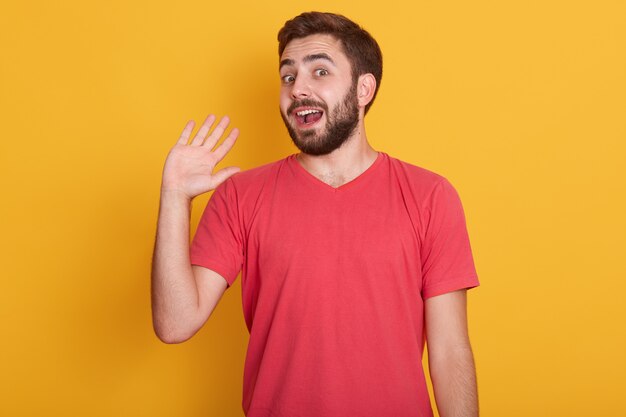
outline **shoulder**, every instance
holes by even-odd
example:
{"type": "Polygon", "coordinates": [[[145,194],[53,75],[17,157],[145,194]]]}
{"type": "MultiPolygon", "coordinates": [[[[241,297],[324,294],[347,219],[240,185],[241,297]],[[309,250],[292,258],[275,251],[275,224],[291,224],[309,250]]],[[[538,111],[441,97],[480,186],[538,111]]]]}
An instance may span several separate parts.
{"type": "Polygon", "coordinates": [[[286,162],[287,158],[284,158],[279,160],[268,163],[246,170],[239,172],[231,177],[234,183],[239,186],[244,186],[251,183],[255,183],[259,181],[264,181],[268,177],[279,171],[282,165],[286,162]]]}
{"type": "Polygon", "coordinates": [[[216,191],[222,188],[224,192],[231,192],[236,195],[237,199],[249,198],[257,196],[261,193],[268,183],[271,183],[278,175],[284,167],[289,156],[282,159],[268,163],[246,170],[237,173],[226,180],[216,191]]]}
{"type": "Polygon", "coordinates": [[[442,175],[433,171],[401,160],[391,156],[387,155],[391,173],[394,177],[400,187],[409,190],[424,199],[430,195],[436,189],[443,186],[451,186],[448,180],[442,175]]]}

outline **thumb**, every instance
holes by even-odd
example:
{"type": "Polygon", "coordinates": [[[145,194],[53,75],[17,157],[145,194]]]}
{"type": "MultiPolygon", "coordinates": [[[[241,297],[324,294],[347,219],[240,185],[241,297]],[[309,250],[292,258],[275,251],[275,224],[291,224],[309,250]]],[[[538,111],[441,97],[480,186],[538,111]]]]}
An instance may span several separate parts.
{"type": "Polygon", "coordinates": [[[222,183],[230,177],[240,171],[240,167],[227,167],[220,170],[213,174],[214,185],[214,189],[222,183]]]}

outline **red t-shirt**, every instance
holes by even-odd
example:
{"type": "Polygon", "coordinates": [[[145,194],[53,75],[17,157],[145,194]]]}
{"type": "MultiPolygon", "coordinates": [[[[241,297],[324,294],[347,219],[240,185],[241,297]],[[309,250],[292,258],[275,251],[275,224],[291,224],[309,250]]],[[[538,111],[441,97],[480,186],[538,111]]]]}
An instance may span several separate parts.
{"type": "Polygon", "coordinates": [[[231,286],[241,270],[244,317],[250,334],[244,372],[242,408],[248,417],[431,417],[432,412],[422,365],[424,341],[424,299],[447,292],[479,285],[472,256],[461,202],[453,186],[442,176],[380,153],[374,163],[357,178],[337,188],[329,186],[306,171],[293,155],[276,162],[236,174],[216,189],[205,209],[190,249],[191,262],[219,273],[231,286]]]}

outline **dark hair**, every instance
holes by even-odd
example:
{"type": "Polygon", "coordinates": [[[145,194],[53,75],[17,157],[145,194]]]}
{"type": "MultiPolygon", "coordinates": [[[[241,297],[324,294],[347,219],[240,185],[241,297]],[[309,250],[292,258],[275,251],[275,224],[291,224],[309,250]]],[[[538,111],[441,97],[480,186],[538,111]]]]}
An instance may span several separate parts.
{"type": "Polygon", "coordinates": [[[279,49],[279,57],[281,56],[288,43],[295,39],[302,38],[316,34],[328,34],[339,40],[348,59],[351,64],[352,76],[355,82],[360,75],[370,73],[375,77],[376,86],[372,100],[365,106],[365,114],[369,109],[377,94],[382,78],[382,53],[378,44],[370,34],[356,23],[341,15],[331,13],[313,12],[305,12],[286,22],[278,33],[279,49]]]}

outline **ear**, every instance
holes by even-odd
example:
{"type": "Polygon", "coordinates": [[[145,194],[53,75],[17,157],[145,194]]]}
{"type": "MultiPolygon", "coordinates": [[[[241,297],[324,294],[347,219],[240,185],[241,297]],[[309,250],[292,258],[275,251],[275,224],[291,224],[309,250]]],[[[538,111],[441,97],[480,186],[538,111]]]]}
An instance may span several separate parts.
{"type": "Polygon", "coordinates": [[[359,107],[365,107],[373,98],[376,87],[376,82],[375,77],[370,73],[360,75],[357,84],[357,95],[359,107]]]}

